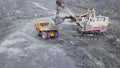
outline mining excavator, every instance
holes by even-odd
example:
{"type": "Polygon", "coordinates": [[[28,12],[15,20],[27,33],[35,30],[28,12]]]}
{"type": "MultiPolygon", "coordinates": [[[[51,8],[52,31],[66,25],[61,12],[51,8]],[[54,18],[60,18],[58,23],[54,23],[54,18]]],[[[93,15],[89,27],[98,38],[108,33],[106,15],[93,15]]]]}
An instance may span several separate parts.
{"type": "Polygon", "coordinates": [[[90,35],[94,36],[92,37],[100,35],[105,35],[103,34],[107,31],[109,22],[109,17],[103,16],[102,15],[96,16],[96,11],[92,8],[88,8],[84,13],[75,15],[70,9],[69,9],[67,4],[61,0],[57,0],[56,3],[57,4],[56,11],[56,16],[52,21],[50,20],[37,20],[36,25],[37,26],[35,26],[38,31],[39,29],[39,33],[37,34],[42,35],[42,38],[47,39],[51,38],[52,37],[57,38],[58,36],[58,29],[55,28],[55,26],[60,24],[64,22],[66,19],[70,19],[72,23],[73,21],[77,26],[76,25],[77,29],[77,30],[81,37],[84,36],[88,35],[92,36],[90,35]],[[68,15],[69,16],[60,17],[61,12],[60,11],[60,10],[64,10],[68,15]],[[49,26],[49,30],[48,28],[49,26]]]}
{"type": "Polygon", "coordinates": [[[57,10],[56,14],[56,18],[54,20],[56,24],[60,24],[64,22],[65,19],[70,19],[71,21],[76,23],[77,27],[77,31],[82,35],[87,35],[85,34],[90,35],[88,34],[92,35],[91,34],[94,36],[99,35],[104,35],[108,28],[109,21],[109,17],[103,16],[102,15],[96,16],[96,12],[93,8],[89,8],[83,13],[79,15],[80,14],[75,15],[68,7],[68,6],[65,2],[61,0],[57,0],[56,2],[57,6],[56,10],[57,10]],[[60,17],[60,10],[64,10],[68,15],[69,16],[60,17]]]}

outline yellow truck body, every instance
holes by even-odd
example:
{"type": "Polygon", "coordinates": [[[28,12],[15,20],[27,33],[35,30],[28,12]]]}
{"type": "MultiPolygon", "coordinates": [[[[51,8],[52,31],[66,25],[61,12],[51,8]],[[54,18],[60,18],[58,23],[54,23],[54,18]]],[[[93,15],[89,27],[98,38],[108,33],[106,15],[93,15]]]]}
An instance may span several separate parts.
{"type": "Polygon", "coordinates": [[[54,23],[52,20],[37,20],[35,24],[35,28],[39,31],[38,35],[41,35],[43,39],[56,38],[58,37],[58,30],[56,28],[55,30],[54,23]]]}

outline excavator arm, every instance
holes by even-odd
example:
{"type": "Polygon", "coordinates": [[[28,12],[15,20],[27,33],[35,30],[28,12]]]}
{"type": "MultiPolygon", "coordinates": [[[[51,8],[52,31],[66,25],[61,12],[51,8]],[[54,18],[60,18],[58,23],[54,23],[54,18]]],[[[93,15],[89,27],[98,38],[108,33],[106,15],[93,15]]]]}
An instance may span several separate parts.
{"type": "Polygon", "coordinates": [[[59,12],[60,8],[59,10],[60,6],[69,16],[70,17],[65,17],[61,19],[69,19],[74,20],[78,27],[79,25],[79,28],[83,28],[83,26],[80,22],[79,18],[75,15],[74,15],[70,9],[68,7],[66,3],[61,0],[57,0],[56,2],[57,6],[56,18],[60,18],[59,17],[60,10],[59,12]]]}

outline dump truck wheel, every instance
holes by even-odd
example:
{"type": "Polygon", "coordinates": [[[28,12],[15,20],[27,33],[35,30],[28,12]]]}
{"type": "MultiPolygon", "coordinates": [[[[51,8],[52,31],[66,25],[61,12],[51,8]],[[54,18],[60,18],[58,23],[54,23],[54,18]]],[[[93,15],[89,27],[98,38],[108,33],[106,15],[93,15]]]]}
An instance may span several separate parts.
{"type": "Polygon", "coordinates": [[[42,32],[42,38],[44,39],[48,39],[48,37],[46,36],[48,36],[47,33],[48,32],[42,32]]]}
{"type": "Polygon", "coordinates": [[[38,33],[38,36],[41,36],[42,34],[40,30],[38,33]]]}
{"type": "Polygon", "coordinates": [[[45,39],[49,39],[50,37],[50,36],[49,32],[42,32],[42,38],[45,39]]]}
{"type": "Polygon", "coordinates": [[[47,32],[47,37],[49,40],[50,36],[50,32],[47,32]]]}
{"type": "Polygon", "coordinates": [[[55,36],[53,37],[58,38],[59,34],[58,35],[58,31],[55,31],[55,36]]]}

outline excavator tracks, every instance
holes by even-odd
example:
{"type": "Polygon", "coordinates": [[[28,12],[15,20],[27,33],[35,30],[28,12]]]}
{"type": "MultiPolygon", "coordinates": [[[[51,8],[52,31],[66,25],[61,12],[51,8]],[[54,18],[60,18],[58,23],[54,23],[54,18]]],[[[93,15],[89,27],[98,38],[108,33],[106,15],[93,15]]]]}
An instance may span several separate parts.
{"type": "Polygon", "coordinates": [[[94,33],[90,34],[86,33],[88,34],[84,33],[79,33],[75,35],[73,33],[73,36],[75,36],[82,40],[82,39],[89,40],[98,40],[104,38],[104,37],[106,34],[101,32],[99,33],[94,33]]]}

